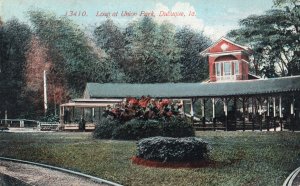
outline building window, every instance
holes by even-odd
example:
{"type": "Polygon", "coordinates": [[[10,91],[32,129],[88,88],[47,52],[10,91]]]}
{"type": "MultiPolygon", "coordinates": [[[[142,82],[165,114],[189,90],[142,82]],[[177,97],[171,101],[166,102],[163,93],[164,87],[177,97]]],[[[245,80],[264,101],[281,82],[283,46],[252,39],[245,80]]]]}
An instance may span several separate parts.
{"type": "Polygon", "coordinates": [[[223,64],[219,63],[215,63],[215,66],[216,76],[221,76],[222,75],[221,72],[221,65],[223,64]]]}
{"type": "Polygon", "coordinates": [[[237,61],[235,62],[234,63],[234,74],[239,74],[239,62],[237,61]]]}
{"type": "Polygon", "coordinates": [[[231,74],[231,62],[224,62],[224,75],[226,76],[230,76],[231,74]]]}

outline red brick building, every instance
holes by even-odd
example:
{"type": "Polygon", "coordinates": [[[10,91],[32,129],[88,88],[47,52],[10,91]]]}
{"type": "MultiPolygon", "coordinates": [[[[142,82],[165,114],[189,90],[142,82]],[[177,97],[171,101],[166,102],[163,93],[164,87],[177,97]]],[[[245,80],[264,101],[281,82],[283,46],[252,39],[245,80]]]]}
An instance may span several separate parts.
{"type": "Polygon", "coordinates": [[[223,81],[245,80],[252,79],[258,79],[251,74],[249,78],[249,65],[250,61],[249,56],[251,55],[252,51],[247,47],[239,45],[225,38],[222,38],[205,50],[200,54],[208,56],[209,66],[209,72],[210,82],[223,81]]]}

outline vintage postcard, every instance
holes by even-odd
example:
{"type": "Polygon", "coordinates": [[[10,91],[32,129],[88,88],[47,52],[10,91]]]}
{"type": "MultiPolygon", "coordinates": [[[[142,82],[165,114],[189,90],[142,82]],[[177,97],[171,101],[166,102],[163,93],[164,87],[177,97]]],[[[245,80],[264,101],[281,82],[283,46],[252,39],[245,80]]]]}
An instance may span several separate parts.
{"type": "Polygon", "coordinates": [[[300,0],[184,0],[54,0],[0,0],[0,185],[286,185],[299,185],[300,122],[300,0]]]}

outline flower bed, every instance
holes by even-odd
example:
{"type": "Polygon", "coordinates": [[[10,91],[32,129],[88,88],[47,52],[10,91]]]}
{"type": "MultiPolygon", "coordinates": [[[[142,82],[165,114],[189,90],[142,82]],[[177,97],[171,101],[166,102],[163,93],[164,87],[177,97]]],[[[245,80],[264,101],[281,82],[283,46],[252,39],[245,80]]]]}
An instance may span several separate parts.
{"type": "Polygon", "coordinates": [[[192,168],[211,167],[215,167],[219,165],[216,162],[209,160],[194,161],[180,162],[163,162],[151,160],[145,160],[145,159],[135,156],[131,158],[133,164],[145,166],[149,167],[166,168],[192,168]]]}
{"type": "Polygon", "coordinates": [[[192,137],[182,138],[158,137],[152,137],[140,140],[137,144],[137,156],[132,158],[133,163],[157,167],[198,167],[210,165],[212,163],[209,159],[208,155],[211,148],[208,143],[199,138],[192,137]]]}

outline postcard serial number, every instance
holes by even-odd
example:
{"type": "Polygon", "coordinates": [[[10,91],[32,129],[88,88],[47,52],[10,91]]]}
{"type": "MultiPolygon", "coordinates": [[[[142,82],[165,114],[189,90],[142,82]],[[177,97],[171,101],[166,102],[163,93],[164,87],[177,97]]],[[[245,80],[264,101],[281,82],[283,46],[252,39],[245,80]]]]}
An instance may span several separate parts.
{"type": "Polygon", "coordinates": [[[83,17],[88,16],[87,12],[84,10],[85,11],[80,11],[68,10],[70,11],[66,11],[65,16],[82,16],[83,17]]]}

